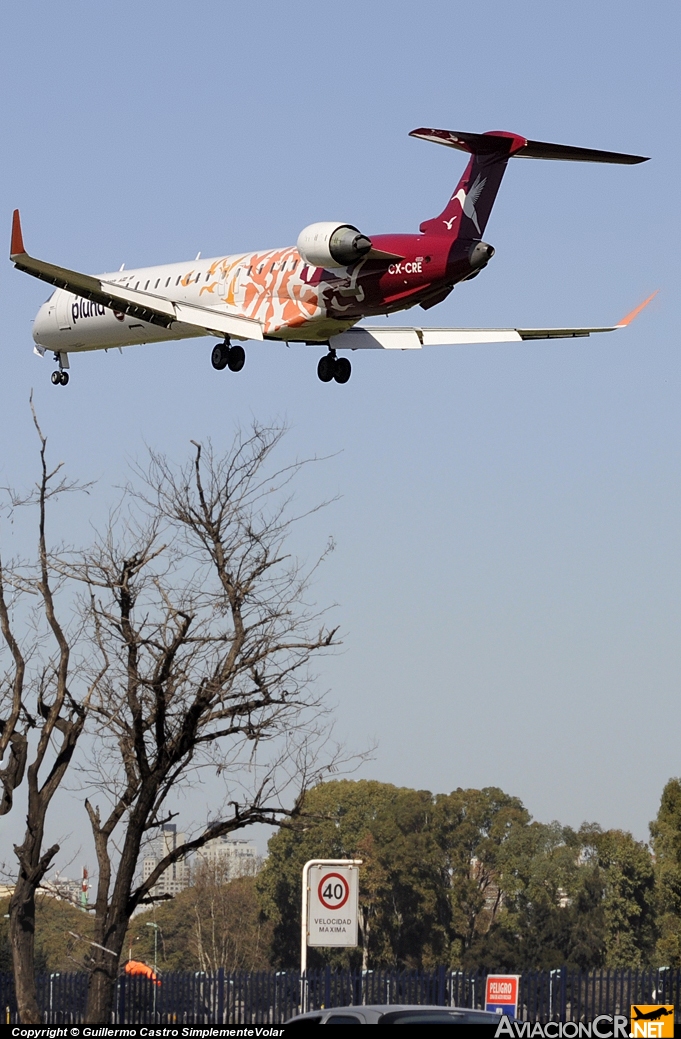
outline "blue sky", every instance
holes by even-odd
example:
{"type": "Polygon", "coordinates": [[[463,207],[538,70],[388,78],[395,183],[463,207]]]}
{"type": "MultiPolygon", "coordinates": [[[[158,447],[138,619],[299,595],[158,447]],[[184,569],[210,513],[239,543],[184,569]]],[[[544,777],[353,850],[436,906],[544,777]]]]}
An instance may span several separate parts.
{"type": "MultiPolygon", "coordinates": [[[[636,168],[520,161],[510,164],[484,237],[498,250],[488,269],[432,312],[412,311],[413,323],[476,325],[610,324],[659,287],[659,297],[627,332],[574,342],[431,349],[420,353],[355,355],[349,385],[319,384],[314,349],[251,344],[242,374],[212,371],[209,339],[77,357],[68,389],[50,386],[51,362],[32,355],[31,322],[47,288],[5,264],[0,267],[0,315],[4,369],[0,387],[0,483],[25,484],[35,476],[37,456],[28,407],[31,387],[53,452],[76,476],[100,481],[96,496],[70,502],[58,519],[71,538],[85,537],[146,443],[182,460],[192,438],[227,443],[237,422],[283,419],[292,427],[284,453],[333,455],[300,485],[303,499],[341,496],[308,527],[304,548],[314,555],[332,533],[337,547],[315,589],[320,603],[335,602],[344,651],[320,666],[320,682],[337,702],[338,731],[358,747],[375,734],[380,748],[360,775],[438,791],[495,784],[520,797],[537,819],[622,827],[644,840],[665,780],[681,772],[677,734],[681,721],[679,624],[681,563],[679,286],[679,8],[667,2],[456,2],[383,0],[329,4],[300,0],[247,4],[230,1],[21,2],[2,9],[0,217],[20,206],[28,251],[79,270],[96,271],[291,244],[311,221],[340,218],[370,233],[411,230],[439,212],[463,168],[464,156],[406,136],[417,125],[476,131],[503,129],[541,140],[650,155],[652,161],[636,168]]],[[[5,553],[17,534],[2,529],[5,553]]]]}

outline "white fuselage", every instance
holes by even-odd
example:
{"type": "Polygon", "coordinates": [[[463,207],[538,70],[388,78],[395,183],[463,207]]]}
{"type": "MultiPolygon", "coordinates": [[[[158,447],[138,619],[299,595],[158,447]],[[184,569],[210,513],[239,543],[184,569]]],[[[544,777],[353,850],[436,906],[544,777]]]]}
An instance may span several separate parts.
{"type": "MultiPolygon", "coordinates": [[[[265,336],[284,340],[323,341],[357,323],[356,306],[361,289],[357,283],[357,272],[339,271],[330,313],[328,303],[328,284],[322,285],[316,276],[318,269],[304,262],[294,247],[109,273],[97,276],[103,281],[176,301],[214,308],[217,312],[242,315],[261,322],[265,336]],[[345,307],[354,311],[352,319],[342,318],[345,307]]],[[[64,353],[113,348],[137,344],[181,339],[203,335],[196,327],[176,322],[169,328],[149,323],[102,306],[58,288],[38,312],[33,327],[33,337],[38,349],[64,353]]]]}

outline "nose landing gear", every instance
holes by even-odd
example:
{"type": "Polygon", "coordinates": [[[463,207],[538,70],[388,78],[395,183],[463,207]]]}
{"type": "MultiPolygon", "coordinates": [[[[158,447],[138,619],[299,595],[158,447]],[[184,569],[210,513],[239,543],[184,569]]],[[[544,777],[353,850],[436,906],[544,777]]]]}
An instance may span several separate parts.
{"type": "Polygon", "coordinates": [[[59,365],[59,369],[52,372],[51,377],[51,381],[53,385],[61,385],[66,386],[69,381],[69,374],[66,369],[68,366],[68,355],[60,353],[54,353],[54,359],[59,365]]]}
{"type": "Polygon", "coordinates": [[[318,363],[317,372],[319,379],[323,382],[329,382],[333,380],[340,384],[347,383],[351,375],[352,368],[349,359],[345,357],[337,357],[335,351],[331,350],[328,354],[322,357],[318,363]]]}
{"type": "Polygon", "coordinates": [[[217,370],[223,370],[227,367],[234,372],[238,372],[242,370],[245,364],[246,356],[243,347],[239,345],[230,346],[229,338],[226,338],[224,342],[216,344],[213,348],[211,355],[211,362],[213,367],[217,370]]]}

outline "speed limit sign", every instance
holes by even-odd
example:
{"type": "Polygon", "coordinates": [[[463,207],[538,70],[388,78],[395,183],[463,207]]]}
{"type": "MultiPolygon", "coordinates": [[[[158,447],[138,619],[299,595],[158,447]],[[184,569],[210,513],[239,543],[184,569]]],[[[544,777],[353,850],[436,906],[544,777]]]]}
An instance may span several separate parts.
{"type": "Polygon", "coordinates": [[[339,873],[335,872],[324,874],[319,882],[318,889],[318,897],[323,907],[329,910],[340,910],[348,901],[350,893],[350,885],[346,877],[339,873]]]}
{"type": "Polygon", "coordinates": [[[358,869],[354,866],[333,866],[315,865],[310,868],[308,876],[308,945],[317,947],[332,946],[353,947],[357,945],[358,925],[358,869]]]}

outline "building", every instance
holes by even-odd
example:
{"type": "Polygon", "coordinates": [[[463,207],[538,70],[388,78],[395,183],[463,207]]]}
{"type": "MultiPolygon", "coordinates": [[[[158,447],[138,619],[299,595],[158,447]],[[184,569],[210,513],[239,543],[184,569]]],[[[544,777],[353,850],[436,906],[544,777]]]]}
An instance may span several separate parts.
{"type": "MultiPolygon", "coordinates": [[[[143,879],[147,880],[158,864],[167,854],[186,843],[185,833],[178,833],[175,824],[164,824],[160,833],[153,841],[146,856],[143,860],[143,879]]],[[[175,896],[189,885],[189,867],[184,857],[181,857],[167,868],[149,892],[152,897],[160,897],[166,895],[175,896]]]]}
{"type": "Polygon", "coordinates": [[[87,911],[90,885],[88,867],[82,868],[82,878],[78,880],[63,876],[56,870],[52,878],[45,878],[40,885],[38,893],[67,902],[82,909],[87,911]]]}
{"type": "Polygon", "coordinates": [[[254,876],[258,871],[258,857],[256,845],[252,841],[229,839],[226,835],[212,839],[196,852],[196,865],[199,869],[204,866],[209,868],[223,880],[228,881],[243,876],[254,876]]]}

